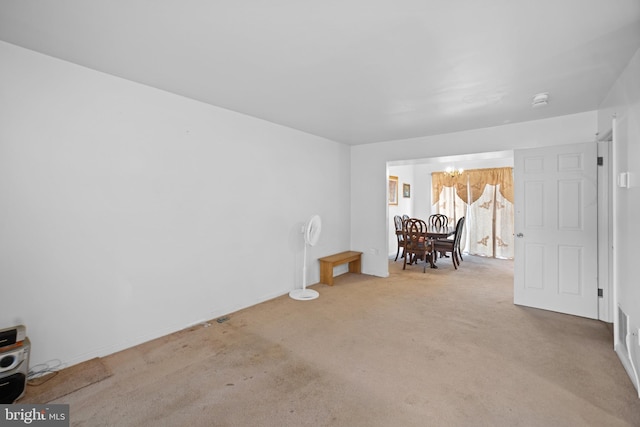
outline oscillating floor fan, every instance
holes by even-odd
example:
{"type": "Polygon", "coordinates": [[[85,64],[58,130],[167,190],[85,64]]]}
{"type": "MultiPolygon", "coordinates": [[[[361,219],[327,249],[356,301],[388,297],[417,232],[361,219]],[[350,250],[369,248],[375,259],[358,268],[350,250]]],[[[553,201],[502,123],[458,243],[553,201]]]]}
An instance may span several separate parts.
{"type": "Polygon", "coordinates": [[[306,273],[307,253],[307,246],[313,246],[317,243],[320,236],[321,228],[321,219],[318,215],[314,215],[309,219],[304,228],[304,239],[305,243],[304,248],[303,271],[303,285],[302,289],[298,289],[292,290],[289,294],[290,297],[297,300],[309,300],[317,298],[320,294],[316,291],[311,289],[306,289],[307,271],[306,273]]]}

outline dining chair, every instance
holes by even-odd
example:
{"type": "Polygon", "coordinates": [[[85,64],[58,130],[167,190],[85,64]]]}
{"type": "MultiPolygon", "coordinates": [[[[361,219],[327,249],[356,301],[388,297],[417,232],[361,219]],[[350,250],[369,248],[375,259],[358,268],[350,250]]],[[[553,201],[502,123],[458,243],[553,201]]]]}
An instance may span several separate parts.
{"type": "Polygon", "coordinates": [[[404,248],[404,259],[403,270],[405,270],[407,263],[412,264],[416,263],[420,260],[424,260],[425,264],[423,271],[426,272],[426,264],[428,261],[432,267],[433,265],[434,240],[428,237],[427,229],[427,225],[425,221],[417,218],[411,218],[404,222],[403,226],[405,247],[404,248]]]}
{"type": "Polygon", "coordinates": [[[395,214],[394,219],[395,230],[397,239],[397,251],[396,256],[394,261],[398,261],[397,260],[400,253],[400,249],[402,248],[402,259],[405,255],[405,245],[403,227],[403,220],[401,216],[395,214]]]}
{"type": "Polygon", "coordinates": [[[455,270],[463,259],[460,247],[460,244],[463,227],[464,227],[465,217],[461,217],[457,222],[453,239],[438,239],[434,241],[434,252],[447,253],[451,253],[451,257],[455,270]]]}
{"type": "MultiPolygon", "coordinates": [[[[440,228],[444,228],[448,227],[448,216],[443,214],[433,214],[428,217],[428,221],[431,226],[434,227],[440,228]]],[[[444,258],[444,257],[448,257],[445,252],[440,252],[440,256],[444,258]]],[[[436,254],[433,256],[437,256],[437,252],[436,254]]]]}
{"type": "Polygon", "coordinates": [[[433,214],[428,217],[429,224],[436,227],[443,228],[448,226],[448,218],[446,215],[442,214],[433,214]]]}

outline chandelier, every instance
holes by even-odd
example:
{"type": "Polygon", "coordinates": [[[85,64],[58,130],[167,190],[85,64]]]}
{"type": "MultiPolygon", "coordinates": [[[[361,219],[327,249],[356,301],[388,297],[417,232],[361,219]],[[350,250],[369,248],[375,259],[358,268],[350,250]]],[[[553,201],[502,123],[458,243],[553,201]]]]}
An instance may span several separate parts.
{"type": "Polygon", "coordinates": [[[462,168],[456,169],[455,169],[452,167],[447,167],[444,173],[449,176],[453,178],[461,175],[464,171],[462,168]]]}

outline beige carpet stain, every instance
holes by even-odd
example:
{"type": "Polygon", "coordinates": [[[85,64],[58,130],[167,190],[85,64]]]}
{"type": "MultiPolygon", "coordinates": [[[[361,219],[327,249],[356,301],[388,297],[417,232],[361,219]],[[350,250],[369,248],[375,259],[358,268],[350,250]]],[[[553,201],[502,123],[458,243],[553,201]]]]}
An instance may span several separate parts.
{"type": "Polygon", "coordinates": [[[100,358],[95,358],[90,360],[53,373],[50,373],[29,381],[27,387],[25,394],[21,400],[17,403],[45,404],[85,387],[103,380],[112,375],[110,369],[104,364],[100,358]]]}

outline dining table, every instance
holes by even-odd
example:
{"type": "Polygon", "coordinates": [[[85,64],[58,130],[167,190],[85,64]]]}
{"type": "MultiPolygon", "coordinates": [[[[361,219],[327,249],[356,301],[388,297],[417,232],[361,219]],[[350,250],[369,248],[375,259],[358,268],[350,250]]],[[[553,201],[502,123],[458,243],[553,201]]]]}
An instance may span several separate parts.
{"type": "MultiPolygon", "coordinates": [[[[440,239],[449,237],[455,234],[455,226],[440,227],[427,224],[427,237],[434,239],[440,239]]],[[[401,235],[405,232],[402,230],[396,230],[396,235],[401,235]]]]}
{"type": "Polygon", "coordinates": [[[428,237],[435,239],[440,239],[449,237],[455,234],[455,226],[435,226],[427,223],[427,233],[428,237]]]}
{"type": "MultiPolygon", "coordinates": [[[[426,237],[431,240],[441,239],[446,238],[455,234],[455,226],[438,226],[430,224],[425,221],[426,225],[426,237]]],[[[433,253],[429,260],[428,259],[431,268],[437,268],[434,257],[433,253]]],[[[405,233],[405,230],[396,230],[396,234],[401,235],[405,233]]]]}

